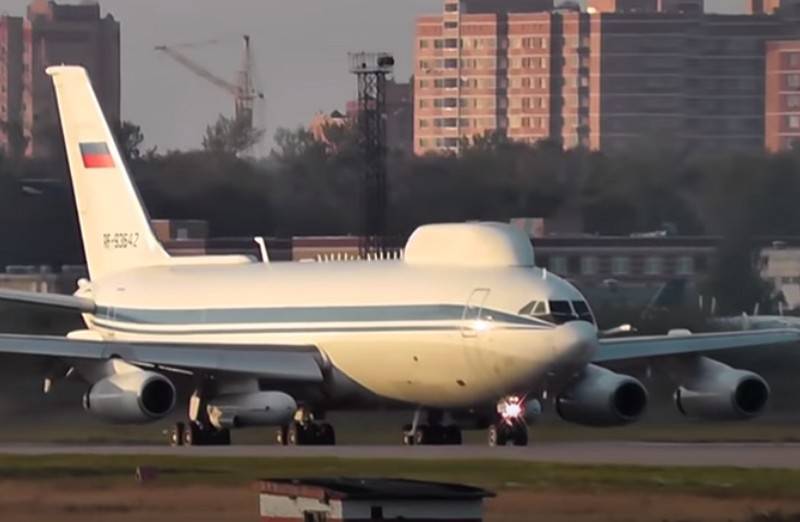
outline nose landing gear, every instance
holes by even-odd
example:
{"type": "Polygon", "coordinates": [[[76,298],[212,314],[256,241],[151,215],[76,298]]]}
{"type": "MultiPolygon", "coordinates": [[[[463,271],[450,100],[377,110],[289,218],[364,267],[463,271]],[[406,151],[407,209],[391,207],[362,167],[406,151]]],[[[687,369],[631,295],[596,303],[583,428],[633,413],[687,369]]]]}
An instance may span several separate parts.
{"type": "Polygon", "coordinates": [[[488,445],[492,447],[509,445],[509,443],[515,446],[527,446],[528,442],[528,430],[526,425],[520,422],[510,423],[505,421],[501,421],[491,425],[488,429],[488,438],[487,436],[488,445]]]}
{"type": "Polygon", "coordinates": [[[527,418],[530,414],[539,413],[530,410],[534,410],[534,404],[540,412],[541,406],[537,401],[526,402],[523,398],[516,396],[509,396],[498,401],[496,421],[488,427],[488,446],[504,446],[510,443],[516,446],[528,446],[528,435],[527,418]]]}

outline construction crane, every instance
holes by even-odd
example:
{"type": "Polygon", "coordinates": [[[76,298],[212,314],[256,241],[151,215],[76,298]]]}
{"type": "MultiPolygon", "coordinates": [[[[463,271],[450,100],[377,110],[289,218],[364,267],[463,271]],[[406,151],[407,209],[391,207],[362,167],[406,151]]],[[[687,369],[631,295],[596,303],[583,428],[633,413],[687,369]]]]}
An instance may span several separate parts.
{"type": "Polygon", "coordinates": [[[265,94],[258,89],[253,58],[250,45],[250,35],[242,35],[244,45],[242,63],[235,80],[229,81],[213,73],[206,68],[187,56],[177,49],[187,48],[220,43],[222,40],[209,40],[201,42],[168,46],[164,45],[155,46],[155,50],[163,53],[198,76],[233,95],[235,102],[235,117],[237,121],[244,121],[249,128],[254,128],[254,115],[257,102],[265,99],[265,94]]]}

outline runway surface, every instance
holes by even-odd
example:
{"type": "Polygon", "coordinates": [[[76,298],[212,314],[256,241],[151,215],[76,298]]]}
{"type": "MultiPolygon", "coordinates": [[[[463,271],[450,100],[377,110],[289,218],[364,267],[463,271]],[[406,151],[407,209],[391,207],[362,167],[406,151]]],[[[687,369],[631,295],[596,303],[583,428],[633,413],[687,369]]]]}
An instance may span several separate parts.
{"type": "Polygon", "coordinates": [[[124,455],[214,457],[283,458],[324,457],[370,459],[423,459],[488,460],[497,459],[546,463],[643,465],[660,466],[730,466],[748,468],[783,468],[800,469],[800,444],[683,443],[589,442],[574,443],[540,443],[524,448],[493,448],[475,445],[454,447],[352,446],[322,447],[294,447],[237,445],[225,447],[111,446],[47,444],[0,444],[0,455],[124,455]]]}

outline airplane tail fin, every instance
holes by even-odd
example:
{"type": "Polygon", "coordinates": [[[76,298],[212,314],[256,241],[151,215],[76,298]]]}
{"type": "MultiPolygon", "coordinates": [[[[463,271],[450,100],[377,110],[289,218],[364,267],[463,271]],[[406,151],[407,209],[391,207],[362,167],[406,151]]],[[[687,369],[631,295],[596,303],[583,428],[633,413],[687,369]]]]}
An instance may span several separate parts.
{"type": "Polygon", "coordinates": [[[96,97],[89,78],[84,68],[75,66],[55,66],[46,69],[54,84],[85,252],[90,278],[95,279],[136,267],[168,264],[170,258],[153,233],[148,216],[130,176],[96,97]]]}

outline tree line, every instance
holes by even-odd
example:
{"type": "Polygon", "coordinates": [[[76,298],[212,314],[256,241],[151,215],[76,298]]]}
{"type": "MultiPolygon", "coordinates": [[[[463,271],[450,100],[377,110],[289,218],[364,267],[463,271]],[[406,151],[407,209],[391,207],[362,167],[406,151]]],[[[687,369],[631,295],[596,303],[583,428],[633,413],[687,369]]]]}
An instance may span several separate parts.
{"type": "MultiPolygon", "coordinates": [[[[643,143],[632,150],[614,153],[564,148],[550,140],[531,144],[512,142],[498,134],[489,134],[464,143],[460,154],[409,156],[390,150],[388,164],[389,195],[388,234],[402,240],[419,224],[448,221],[494,220],[568,213],[581,216],[585,233],[620,235],[662,229],[683,235],[717,235],[724,238],[720,247],[724,260],[714,272],[719,288],[729,288],[727,296],[720,296],[720,305],[732,310],[766,297],[770,290],[756,276],[754,239],[764,236],[800,236],[800,150],[780,153],[694,153],[670,148],[668,144],[643,143]]],[[[318,142],[307,129],[279,129],[275,135],[273,151],[266,158],[249,158],[245,152],[260,136],[223,117],[207,129],[202,149],[186,151],[144,150],[141,129],[127,122],[117,128],[117,138],[152,218],[207,219],[213,237],[359,234],[362,229],[363,170],[357,134],[350,126],[329,126],[325,142],[318,142]]],[[[11,159],[0,155],[0,264],[80,262],[80,247],[64,158],[41,160],[11,159]]]]}

